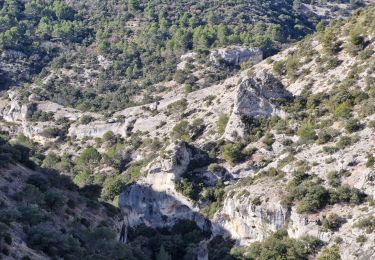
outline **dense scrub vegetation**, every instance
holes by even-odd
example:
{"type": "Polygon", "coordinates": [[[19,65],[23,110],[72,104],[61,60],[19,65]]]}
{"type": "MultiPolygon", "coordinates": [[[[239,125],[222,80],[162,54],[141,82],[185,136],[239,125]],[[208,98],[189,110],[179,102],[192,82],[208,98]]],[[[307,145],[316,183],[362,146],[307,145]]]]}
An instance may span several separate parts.
{"type": "Polygon", "coordinates": [[[309,259],[309,256],[317,251],[321,245],[321,242],[316,238],[307,236],[299,240],[289,238],[287,232],[283,230],[280,230],[273,234],[267,239],[261,242],[256,242],[250,245],[247,250],[246,259],[252,259],[256,260],[261,259],[309,259]]]}
{"type": "MultiPolygon", "coordinates": [[[[302,1],[256,1],[252,0],[230,1],[179,1],[171,3],[158,0],[146,1],[76,1],[47,0],[25,1],[1,0],[0,5],[2,24],[0,31],[0,49],[19,51],[23,53],[9,53],[9,62],[25,60],[33,69],[26,78],[31,81],[34,74],[38,74],[40,80],[50,71],[67,70],[73,73],[50,77],[38,94],[44,99],[49,99],[64,105],[76,107],[83,110],[115,110],[136,104],[132,98],[136,94],[144,93],[142,102],[152,102],[156,83],[175,78],[176,64],[180,55],[191,50],[197,51],[206,56],[206,51],[215,47],[231,45],[247,45],[261,48],[267,56],[273,54],[286,43],[296,40],[313,31],[318,21],[316,17],[309,17],[299,9],[302,1]],[[95,80],[85,83],[85,73],[95,80]],[[105,57],[103,63],[98,61],[98,53],[105,57]],[[97,66],[102,63],[107,65],[97,66]]],[[[2,85],[20,84],[19,77],[26,73],[9,73],[1,70],[3,77],[2,85]]],[[[195,89],[196,78],[188,76],[189,80],[183,80],[189,89],[195,89]]],[[[185,71],[181,75],[189,75],[189,71],[185,71]]],[[[360,39],[353,39],[357,43],[360,39]]]]}
{"type": "MultiPolygon", "coordinates": [[[[118,220],[120,216],[119,210],[111,205],[99,201],[94,187],[87,186],[80,188],[71,182],[70,178],[59,174],[52,169],[40,168],[32,162],[30,149],[20,144],[9,144],[6,133],[2,133],[0,145],[1,170],[8,170],[9,174],[2,173],[0,181],[1,185],[0,222],[0,239],[5,241],[1,246],[1,255],[7,256],[14,255],[13,248],[15,242],[19,239],[19,231],[23,234],[27,246],[32,249],[37,250],[52,258],[89,259],[194,259],[200,241],[209,238],[210,234],[202,231],[195,222],[182,220],[170,229],[163,229],[157,230],[142,226],[129,229],[128,244],[118,242],[118,228],[114,222],[118,220]],[[30,175],[31,169],[20,174],[20,169],[12,170],[15,163],[27,164],[37,170],[30,175]],[[14,181],[17,175],[17,181],[22,180],[19,185],[14,181]],[[96,219],[91,214],[97,215],[96,219]]],[[[217,237],[208,245],[210,253],[218,259],[222,257],[228,257],[233,241],[217,237]]],[[[93,148],[88,148],[75,160],[78,166],[88,168],[86,164],[93,165],[101,159],[101,155],[93,148]]],[[[67,160],[64,164],[57,155],[48,154],[42,162],[45,167],[58,167],[67,166],[67,160]]],[[[26,259],[28,255],[17,255],[26,259]]],[[[105,196],[111,197],[111,193],[105,196]]]]}

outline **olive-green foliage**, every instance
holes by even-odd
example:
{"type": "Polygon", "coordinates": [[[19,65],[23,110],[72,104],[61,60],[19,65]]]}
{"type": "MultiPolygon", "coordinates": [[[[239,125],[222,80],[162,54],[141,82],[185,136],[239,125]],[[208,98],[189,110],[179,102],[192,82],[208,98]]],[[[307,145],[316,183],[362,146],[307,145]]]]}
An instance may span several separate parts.
{"type": "Polygon", "coordinates": [[[60,129],[55,127],[48,127],[44,129],[43,130],[41,134],[43,136],[47,138],[55,138],[61,136],[59,137],[63,137],[65,133],[60,129]]]}
{"type": "Polygon", "coordinates": [[[324,218],[322,222],[322,226],[327,229],[333,230],[334,231],[340,228],[340,226],[344,223],[344,219],[337,215],[338,214],[333,213],[328,216],[329,217],[324,218]]]}
{"type": "Polygon", "coordinates": [[[357,119],[350,119],[346,122],[345,129],[346,131],[350,133],[351,133],[361,130],[363,127],[359,120],[357,119]]]}
{"type": "MultiPolygon", "coordinates": [[[[266,56],[273,54],[285,43],[298,39],[314,30],[316,22],[315,18],[293,9],[293,1],[276,2],[268,0],[260,3],[256,0],[219,3],[207,0],[167,3],[159,0],[118,2],[114,1],[103,3],[55,0],[46,2],[40,1],[33,2],[21,1],[0,1],[0,7],[3,27],[0,33],[0,51],[8,49],[26,52],[27,57],[40,57],[36,61],[29,59],[31,76],[40,72],[47,64],[57,69],[65,67],[81,73],[83,66],[97,70],[97,55],[101,54],[113,62],[110,70],[99,70],[92,75],[97,80],[93,87],[83,88],[72,83],[70,78],[62,76],[47,82],[43,97],[53,100],[61,104],[73,106],[85,110],[117,110],[134,104],[131,97],[163,81],[172,79],[179,56],[183,53],[191,50],[204,51],[221,46],[236,45],[251,45],[262,48],[266,56]],[[139,25],[135,28],[127,26],[134,23],[139,25]],[[44,42],[57,43],[52,46],[44,42]],[[191,10],[200,10],[192,13],[191,10]]],[[[29,79],[16,74],[6,77],[4,84],[9,85],[19,78],[29,79]]],[[[144,101],[153,101],[152,97],[146,96],[144,101]]],[[[191,78],[192,74],[187,74],[187,78],[191,78]]]]}
{"type": "Polygon", "coordinates": [[[101,196],[104,200],[109,201],[111,201],[122,192],[126,185],[130,184],[138,180],[141,176],[141,169],[145,166],[147,165],[148,161],[147,160],[145,161],[141,161],[133,164],[123,173],[119,175],[113,175],[106,178],[103,184],[103,187],[101,192],[101,196]]]}
{"type": "Polygon", "coordinates": [[[226,114],[221,114],[218,119],[217,124],[216,122],[217,127],[217,131],[220,136],[224,134],[225,130],[226,127],[229,120],[229,116],[226,114]]]}
{"type": "Polygon", "coordinates": [[[342,103],[337,105],[335,109],[334,110],[333,114],[337,117],[343,118],[347,118],[350,117],[352,109],[352,107],[348,102],[344,102],[342,103]]]}
{"type": "Polygon", "coordinates": [[[313,125],[310,121],[304,120],[306,121],[303,121],[297,133],[299,137],[299,142],[304,143],[308,143],[313,142],[317,138],[315,129],[314,129],[313,125]]]}
{"type": "Polygon", "coordinates": [[[243,147],[243,145],[239,143],[237,144],[233,144],[229,143],[229,144],[224,145],[222,151],[222,155],[223,159],[227,161],[232,164],[238,163],[239,162],[244,158],[244,154],[242,153],[243,147]]]}
{"type": "Polygon", "coordinates": [[[290,238],[289,239],[287,231],[283,230],[279,230],[268,238],[261,242],[256,242],[250,245],[247,250],[246,255],[248,259],[254,259],[258,260],[265,259],[309,259],[309,255],[313,254],[317,250],[320,245],[320,241],[318,239],[310,237],[304,237],[298,240],[290,238]]]}
{"type": "Polygon", "coordinates": [[[81,152],[81,153],[76,159],[75,161],[76,165],[79,169],[91,171],[97,166],[98,166],[102,158],[101,154],[94,148],[92,147],[90,147],[81,152]]]}
{"type": "Polygon", "coordinates": [[[341,177],[339,173],[340,172],[335,171],[331,171],[327,173],[328,184],[334,187],[336,187],[340,186],[341,182],[341,177]]]}
{"type": "Polygon", "coordinates": [[[42,166],[48,168],[55,168],[60,161],[60,157],[54,153],[53,152],[49,152],[44,159],[43,162],[42,166]]]}
{"type": "Polygon", "coordinates": [[[84,125],[86,125],[93,121],[94,119],[92,116],[88,115],[83,115],[80,119],[80,123],[84,125]]]}
{"type": "Polygon", "coordinates": [[[338,41],[337,36],[333,28],[327,28],[323,34],[322,39],[321,39],[324,51],[328,53],[329,54],[333,54],[337,53],[340,49],[341,43],[342,42],[338,41]]]}
{"type": "Polygon", "coordinates": [[[344,203],[359,204],[363,202],[366,197],[366,195],[357,189],[346,186],[341,186],[335,181],[336,189],[328,189],[321,185],[319,179],[306,173],[307,169],[301,168],[294,172],[294,176],[287,186],[287,193],[283,199],[283,205],[291,205],[294,201],[297,205],[297,212],[301,213],[310,212],[317,212],[329,204],[332,205],[338,203],[344,203]]]}
{"type": "Polygon", "coordinates": [[[351,44],[356,45],[354,46],[359,46],[364,44],[365,40],[365,38],[361,35],[354,33],[352,33],[349,38],[351,44]]]}
{"type": "Polygon", "coordinates": [[[319,260],[340,260],[341,258],[340,254],[339,247],[338,245],[333,245],[335,246],[327,247],[323,248],[318,257],[316,258],[319,260]]]}
{"type": "Polygon", "coordinates": [[[361,229],[365,229],[366,231],[366,233],[373,233],[375,230],[375,217],[371,216],[370,216],[368,217],[367,217],[357,221],[354,226],[355,227],[361,229]]]}
{"type": "Polygon", "coordinates": [[[358,243],[362,243],[361,244],[367,241],[367,237],[364,235],[360,235],[356,238],[356,242],[358,243]]]}
{"type": "Polygon", "coordinates": [[[172,129],[171,133],[171,137],[175,139],[182,140],[186,142],[191,142],[191,138],[189,128],[189,122],[185,120],[183,120],[176,124],[172,129]]]}
{"type": "Polygon", "coordinates": [[[278,75],[284,75],[286,71],[285,64],[285,62],[283,61],[275,61],[272,68],[274,73],[276,73],[278,75]]]}
{"type": "Polygon", "coordinates": [[[324,144],[333,141],[335,137],[339,135],[339,132],[337,130],[330,128],[325,128],[320,131],[319,130],[317,142],[319,144],[324,144]]]}
{"type": "Polygon", "coordinates": [[[174,115],[177,119],[181,119],[183,116],[183,114],[186,109],[188,104],[186,99],[184,98],[168,105],[167,108],[167,114],[172,115],[174,115]]]}
{"type": "Polygon", "coordinates": [[[191,182],[188,178],[183,178],[181,181],[176,184],[176,190],[181,193],[185,196],[190,198],[194,200],[198,200],[199,198],[199,194],[201,190],[202,189],[197,187],[193,184],[192,180],[191,182]]]}
{"type": "Polygon", "coordinates": [[[373,155],[369,153],[368,153],[366,157],[367,157],[366,167],[370,168],[374,166],[375,162],[375,159],[373,155]]]}
{"type": "Polygon", "coordinates": [[[355,143],[356,139],[355,137],[347,136],[341,136],[338,142],[337,143],[337,148],[342,149],[347,147],[355,143]]]}
{"type": "Polygon", "coordinates": [[[272,148],[272,144],[275,142],[274,135],[269,132],[267,132],[264,136],[262,140],[262,142],[266,145],[268,149],[271,149],[272,148]]]}
{"type": "Polygon", "coordinates": [[[35,165],[29,160],[29,156],[31,152],[32,142],[28,138],[23,135],[20,135],[13,144],[9,144],[9,138],[7,134],[0,134],[0,167],[8,166],[6,165],[19,162],[26,164],[31,167],[35,165]]]}

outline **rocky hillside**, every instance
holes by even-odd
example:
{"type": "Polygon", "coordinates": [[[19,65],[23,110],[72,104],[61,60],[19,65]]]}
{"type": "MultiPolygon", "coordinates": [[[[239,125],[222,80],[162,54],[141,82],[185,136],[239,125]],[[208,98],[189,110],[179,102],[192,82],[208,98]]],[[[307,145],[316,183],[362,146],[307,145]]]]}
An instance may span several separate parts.
{"type": "Polygon", "coordinates": [[[372,0],[342,0],[329,3],[318,1],[267,0],[261,2],[253,0],[229,1],[224,2],[191,0],[168,3],[158,0],[103,1],[93,0],[88,1],[74,0],[70,1],[52,0],[29,1],[25,0],[1,0],[0,5],[3,26],[0,30],[0,89],[16,86],[31,85],[25,96],[31,93],[38,93],[41,99],[52,101],[61,105],[76,108],[83,111],[114,112],[127,107],[148,103],[159,98],[155,94],[163,91],[171,80],[176,80],[179,84],[184,83],[194,90],[208,86],[233,74],[239,70],[237,66],[221,69],[220,74],[213,70],[199,78],[193,73],[197,68],[186,68],[183,74],[177,72],[175,65],[181,55],[192,50],[200,53],[202,62],[207,59],[207,51],[220,47],[226,47],[232,45],[243,45],[261,48],[266,56],[272,55],[289,43],[293,42],[314,31],[318,22],[348,16],[355,10],[370,3],[372,0]]]}
{"type": "MultiPolygon", "coordinates": [[[[107,221],[105,227],[115,229],[116,233],[101,230],[97,237],[111,237],[112,243],[102,257],[146,259],[271,259],[278,257],[289,259],[372,259],[375,255],[373,244],[375,237],[374,181],[375,77],[375,8],[371,6],[354,12],[351,18],[333,21],[328,25],[319,22],[317,32],[271,56],[262,46],[240,47],[234,45],[202,51],[187,49],[174,64],[175,79],[153,84],[158,88],[150,102],[107,113],[93,109],[89,111],[50,97],[56,86],[53,80],[65,73],[67,79],[90,85],[93,78],[88,73],[84,82],[71,68],[58,69],[30,85],[4,92],[0,100],[1,130],[9,135],[13,146],[26,145],[30,160],[13,160],[13,165],[4,167],[4,210],[35,206],[52,220],[54,231],[75,245],[74,249],[58,248],[52,252],[40,241],[34,242],[32,236],[45,221],[24,224],[22,217],[14,217],[14,223],[4,223],[6,237],[15,237],[3,252],[17,259],[21,254],[12,253],[12,247],[32,258],[60,257],[74,251],[73,258],[89,252],[95,259],[97,252],[91,252],[87,245],[103,221],[107,221]],[[86,238],[69,225],[74,217],[89,219],[86,238]],[[54,186],[49,178],[62,178],[48,172],[58,172],[75,183],[71,191],[65,186],[54,186]],[[59,215],[48,206],[48,193],[59,193],[66,205],[57,207],[59,215]],[[52,186],[45,190],[31,179],[41,174],[52,186]],[[102,205],[92,210],[79,199],[85,196],[102,205]],[[30,202],[19,194],[30,189],[40,197],[30,202]],[[207,74],[218,74],[222,76],[208,83],[201,79],[207,74]],[[121,213],[115,217],[108,213],[109,204],[119,208],[121,213]],[[193,85],[188,82],[186,69],[198,80],[193,85]],[[16,182],[7,181],[15,172],[19,172],[16,182]],[[70,209],[69,200],[79,205],[70,209]],[[125,244],[116,242],[120,235],[125,244]],[[114,247],[117,255],[110,255],[114,247]],[[34,171],[19,164],[25,164],[34,171]]],[[[328,10],[348,7],[345,3],[318,7],[302,3],[295,9],[327,16],[339,13],[328,10]]],[[[103,70],[113,65],[109,55],[96,56],[103,70]]],[[[94,12],[92,2],[88,1],[87,13],[94,12]]],[[[74,7],[79,6],[78,1],[72,1],[74,7]]],[[[12,154],[23,158],[19,151],[12,154]]]]}

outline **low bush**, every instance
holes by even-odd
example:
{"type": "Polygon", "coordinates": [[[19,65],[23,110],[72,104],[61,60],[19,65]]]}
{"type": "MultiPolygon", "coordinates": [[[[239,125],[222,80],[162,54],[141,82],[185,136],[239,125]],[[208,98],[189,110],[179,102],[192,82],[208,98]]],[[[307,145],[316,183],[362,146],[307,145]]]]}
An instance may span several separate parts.
{"type": "Polygon", "coordinates": [[[306,120],[304,121],[303,121],[297,133],[299,137],[299,142],[302,143],[310,143],[316,140],[317,137],[316,134],[315,130],[311,122],[306,120]]]}
{"type": "Polygon", "coordinates": [[[222,152],[222,156],[224,160],[229,162],[232,165],[241,161],[244,159],[244,155],[242,152],[243,149],[243,145],[241,144],[227,144],[223,146],[222,152]]]}
{"type": "Polygon", "coordinates": [[[339,229],[344,222],[344,219],[337,215],[338,214],[333,213],[328,216],[329,217],[324,218],[322,222],[322,226],[327,229],[335,231],[339,229]]]}
{"type": "Polygon", "coordinates": [[[345,129],[348,133],[352,133],[360,130],[363,128],[362,124],[360,123],[358,119],[350,119],[346,122],[345,129]]]}
{"type": "Polygon", "coordinates": [[[246,251],[246,255],[248,259],[308,259],[310,254],[314,254],[319,247],[321,243],[319,239],[307,236],[299,239],[293,239],[288,237],[287,231],[283,230],[279,230],[268,238],[261,242],[255,242],[250,245],[246,251]]]}
{"type": "Polygon", "coordinates": [[[229,116],[226,114],[221,114],[218,119],[217,124],[216,122],[217,127],[217,131],[220,136],[224,134],[227,124],[229,120],[229,116]]]}

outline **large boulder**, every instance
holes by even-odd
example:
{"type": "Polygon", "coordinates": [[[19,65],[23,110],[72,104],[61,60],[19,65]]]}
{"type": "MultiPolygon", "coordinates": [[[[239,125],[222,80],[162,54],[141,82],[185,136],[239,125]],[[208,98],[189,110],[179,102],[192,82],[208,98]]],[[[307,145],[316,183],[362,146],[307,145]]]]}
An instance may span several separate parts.
{"type": "Polygon", "coordinates": [[[238,87],[236,93],[233,110],[226,128],[225,135],[224,133],[225,138],[232,141],[238,138],[244,138],[246,128],[242,120],[243,117],[251,117],[256,118],[265,117],[269,117],[276,115],[283,117],[285,116],[285,112],[279,109],[278,105],[281,100],[289,99],[292,98],[292,94],[286,90],[282,83],[271,74],[263,72],[250,78],[245,79],[238,87]]]}
{"type": "Polygon", "coordinates": [[[224,63],[237,66],[245,62],[250,61],[254,62],[252,63],[257,63],[263,60],[263,52],[258,48],[233,47],[230,47],[226,48],[222,48],[212,51],[210,55],[210,61],[216,65],[218,65],[222,62],[226,62],[224,63]]]}

